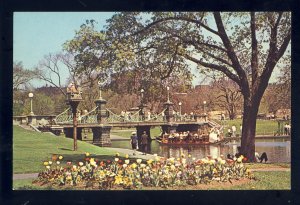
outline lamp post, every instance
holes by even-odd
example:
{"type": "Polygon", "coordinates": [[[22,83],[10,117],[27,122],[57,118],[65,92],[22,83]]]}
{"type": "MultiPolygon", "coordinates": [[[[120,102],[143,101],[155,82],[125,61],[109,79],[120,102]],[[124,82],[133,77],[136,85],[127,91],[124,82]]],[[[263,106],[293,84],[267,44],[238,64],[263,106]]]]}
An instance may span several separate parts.
{"type": "Polygon", "coordinates": [[[141,106],[143,103],[144,93],[144,89],[141,89],[140,93],[141,91],[141,106]]]}
{"type": "Polygon", "coordinates": [[[28,96],[30,99],[30,115],[34,115],[32,107],[32,99],[34,95],[32,94],[34,93],[29,93],[28,96]]]}
{"type": "Polygon", "coordinates": [[[102,83],[99,81],[98,80],[99,90],[99,98],[94,101],[97,107],[96,111],[97,115],[97,123],[102,124],[104,123],[104,119],[107,117],[107,113],[105,109],[105,106],[107,102],[106,100],[102,98],[102,92],[101,88],[104,83],[102,83]]]}
{"type": "Polygon", "coordinates": [[[67,90],[67,101],[66,99],[67,104],[71,107],[73,118],[73,143],[74,151],[78,150],[77,149],[77,128],[78,124],[77,119],[77,108],[80,102],[83,101],[82,97],[81,93],[82,95],[81,89],[78,87],[77,89],[74,85],[74,90],[67,90]]]}
{"type": "Polygon", "coordinates": [[[144,101],[144,89],[141,89],[140,93],[141,91],[141,97],[139,109],[140,109],[139,114],[140,120],[144,121],[145,119],[145,112],[144,107],[145,107],[143,103],[144,101]]]}
{"type": "Polygon", "coordinates": [[[180,101],[179,104],[179,113],[181,119],[181,107],[182,103],[180,101]]]}
{"type": "Polygon", "coordinates": [[[206,101],[203,101],[203,106],[204,114],[206,114],[206,101]]]}
{"type": "Polygon", "coordinates": [[[169,97],[169,89],[170,89],[167,85],[167,102],[170,102],[169,97]]]}
{"type": "Polygon", "coordinates": [[[99,99],[102,99],[102,93],[101,88],[102,84],[99,80],[98,82],[99,88],[99,99]]]}

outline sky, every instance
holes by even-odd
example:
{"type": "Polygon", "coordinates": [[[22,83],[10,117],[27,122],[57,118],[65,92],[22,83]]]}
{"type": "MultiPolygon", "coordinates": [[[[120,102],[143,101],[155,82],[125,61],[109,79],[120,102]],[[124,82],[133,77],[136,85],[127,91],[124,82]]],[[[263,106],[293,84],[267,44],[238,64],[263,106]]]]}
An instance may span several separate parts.
{"type": "MultiPolygon", "coordinates": [[[[13,61],[21,61],[25,69],[33,69],[46,54],[62,52],[62,44],[71,39],[75,36],[75,30],[79,30],[80,26],[88,20],[93,19],[98,22],[99,31],[105,23],[107,18],[108,19],[115,13],[111,12],[15,12],[14,15],[13,40],[13,61]]],[[[37,86],[46,84],[42,82],[34,82],[33,84],[37,86]]],[[[67,73],[63,75],[66,79],[67,73]]]]}
{"type": "MultiPolygon", "coordinates": [[[[100,31],[106,23],[106,20],[110,18],[115,12],[14,12],[13,41],[13,59],[15,63],[21,61],[25,69],[33,69],[46,54],[53,53],[57,53],[62,51],[62,44],[71,39],[75,36],[75,31],[79,30],[80,26],[87,20],[94,19],[99,23],[96,26],[100,31]]],[[[194,78],[193,83],[195,85],[202,81],[197,71],[192,72],[198,75],[194,78]]],[[[41,81],[36,81],[32,83],[34,87],[39,87],[46,84],[41,81]]],[[[276,72],[272,75],[271,82],[275,80],[276,72]]],[[[64,73],[63,78],[67,79],[67,73],[64,73]]]]}

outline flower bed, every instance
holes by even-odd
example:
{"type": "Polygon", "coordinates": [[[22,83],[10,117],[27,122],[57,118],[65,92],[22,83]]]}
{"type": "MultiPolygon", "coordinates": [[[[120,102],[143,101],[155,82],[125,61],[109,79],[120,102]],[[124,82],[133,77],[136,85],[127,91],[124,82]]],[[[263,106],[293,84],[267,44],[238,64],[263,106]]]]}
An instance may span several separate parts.
{"type": "Polygon", "coordinates": [[[170,187],[194,185],[203,184],[207,184],[213,181],[222,182],[231,182],[234,180],[238,180],[247,178],[252,180],[253,176],[248,168],[244,166],[243,161],[244,157],[242,156],[234,160],[225,160],[221,157],[217,158],[208,157],[201,159],[195,159],[190,156],[186,157],[182,154],[180,158],[165,158],[156,156],[152,159],[146,161],[141,159],[129,159],[127,154],[125,160],[121,160],[118,153],[113,161],[108,160],[98,162],[93,158],[89,158],[90,154],[86,152],[85,161],[76,163],[68,162],[64,165],[61,164],[62,156],[52,157],[52,161],[44,162],[45,170],[40,173],[38,177],[33,183],[43,186],[66,186],[92,188],[96,188],[101,190],[118,189],[137,189],[161,187],[165,188],[170,187]]]}

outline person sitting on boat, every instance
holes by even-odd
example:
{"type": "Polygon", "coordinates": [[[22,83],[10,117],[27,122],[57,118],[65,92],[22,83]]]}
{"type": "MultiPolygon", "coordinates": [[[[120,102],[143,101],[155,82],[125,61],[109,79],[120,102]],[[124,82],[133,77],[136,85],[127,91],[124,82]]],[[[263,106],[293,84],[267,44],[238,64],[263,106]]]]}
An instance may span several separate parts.
{"type": "Polygon", "coordinates": [[[174,141],[174,137],[173,133],[168,136],[168,141],[169,143],[173,143],[174,141]]]}
{"type": "Polygon", "coordinates": [[[212,131],[211,133],[210,131],[209,138],[209,142],[212,143],[217,142],[218,141],[218,137],[216,132],[212,131]]]}
{"type": "Polygon", "coordinates": [[[187,131],[185,141],[188,142],[193,139],[192,138],[192,137],[189,131],[187,131]]]}
{"type": "Polygon", "coordinates": [[[199,135],[196,133],[194,133],[193,138],[195,141],[196,142],[200,141],[199,140],[199,135]]]}
{"type": "Polygon", "coordinates": [[[177,133],[174,133],[174,142],[179,142],[180,140],[179,133],[175,132],[177,133]]]}
{"type": "Polygon", "coordinates": [[[183,141],[184,137],[183,133],[181,131],[179,134],[179,138],[181,142],[183,141]]]}

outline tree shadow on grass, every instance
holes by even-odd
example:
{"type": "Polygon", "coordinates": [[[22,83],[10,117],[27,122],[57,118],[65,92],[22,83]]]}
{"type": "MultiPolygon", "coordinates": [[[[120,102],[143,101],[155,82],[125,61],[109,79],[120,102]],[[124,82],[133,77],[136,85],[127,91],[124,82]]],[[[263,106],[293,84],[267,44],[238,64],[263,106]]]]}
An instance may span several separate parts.
{"type": "Polygon", "coordinates": [[[61,150],[74,151],[72,149],[66,148],[58,148],[61,150]]]}

